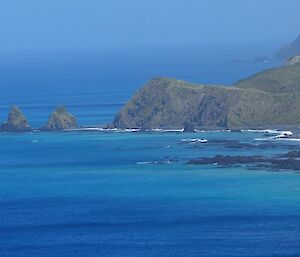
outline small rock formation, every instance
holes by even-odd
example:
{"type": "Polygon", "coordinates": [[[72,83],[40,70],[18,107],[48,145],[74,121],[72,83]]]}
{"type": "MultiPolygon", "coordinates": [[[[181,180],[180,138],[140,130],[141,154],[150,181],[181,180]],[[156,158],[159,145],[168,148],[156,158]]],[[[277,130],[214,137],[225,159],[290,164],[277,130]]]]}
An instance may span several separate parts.
{"type": "Polygon", "coordinates": [[[293,65],[299,63],[300,63],[300,55],[295,55],[297,56],[294,56],[290,58],[286,61],[285,65],[293,65]]]}
{"type": "Polygon", "coordinates": [[[186,164],[203,165],[213,164],[224,165],[233,165],[237,164],[256,163],[267,162],[270,160],[260,156],[231,156],[217,155],[213,157],[206,157],[195,159],[189,160],[186,164]]]}
{"type": "Polygon", "coordinates": [[[285,158],[300,158],[300,150],[293,150],[295,151],[291,151],[285,154],[280,156],[280,157],[285,158]]]}
{"type": "Polygon", "coordinates": [[[0,131],[7,132],[24,132],[31,131],[30,125],[29,124],[26,118],[19,108],[15,105],[14,104],[11,108],[6,122],[3,123],[0,128],[0,131]]]}
{"type": "Polygon", "coordinates": [[[71,114],[70,114],[64,106],[59,106],[51,115],[47,123],[41,130],[48,131],[58,131],[70,129],[75,129],[78,127],[76,118],[71,114]]]}
{"type": "Polygon", "coordinates": [[[213,157],[204,157],[196,159],[190,160],[186,164],[199,165],[219,165],[223,166],[242,165],[250,165],[247,167],[252,168],[262,168],[260,167],[271,169],[272,171],[277,170],[289,170],[300,171],[300,161],[298,158],[300,152],[294,151],[295,152],[290,152],[282,156],[283,158],[279,156],[270,157],[256,156],[231,156],[217,155],[213,157]]]}

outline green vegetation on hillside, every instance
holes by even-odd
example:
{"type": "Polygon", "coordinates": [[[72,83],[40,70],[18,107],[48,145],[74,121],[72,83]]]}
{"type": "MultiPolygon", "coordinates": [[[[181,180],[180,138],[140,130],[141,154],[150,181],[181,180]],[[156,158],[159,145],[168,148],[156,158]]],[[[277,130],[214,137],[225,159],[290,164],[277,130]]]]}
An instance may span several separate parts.
{"type": "Polygon", "coordinates": [[[278,68],[272,69],[267,70],[254,75],[240,81],[233,85],[240,88],[253,88],[271,93],[300,93],[300,63],[296,63],[298,64],[278,68]]]}
{"type": "Polygon", "coordinates": [[[234,86],[230,87],[191,84],[183,81],[167,78],[159,78],[151,80],[147,85],[140,89],[115,117],[114,121],[115,127],[128,128],[182,128],[187,121],[196,127],[230,128],[257,127],[272,125],[293,125],[300,124],[300,63],[295,65],[269,70],[259,73],[244,80],[237,82],[234,86]]]}

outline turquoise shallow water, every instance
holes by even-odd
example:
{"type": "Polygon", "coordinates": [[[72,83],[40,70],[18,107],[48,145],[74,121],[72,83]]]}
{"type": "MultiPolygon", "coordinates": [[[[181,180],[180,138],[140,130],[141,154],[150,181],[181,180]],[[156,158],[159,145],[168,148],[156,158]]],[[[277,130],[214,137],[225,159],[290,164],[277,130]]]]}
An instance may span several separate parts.
{"type": "Polygon", "coordinates": [[[196,157],[212,156],[216,154],[249,155],[255,154],[272,156],[298,147],[297,142],[271,142],[253,140],[261,135],[257,133],[210,132],[195,134],[171,133],[32,133],[16,135],[0,134],[0,257],[27,256],[163,256],[300,256],[300,175],[295,172],[284,172],[248,169],[240,166],[223,168],[214,165],[190,166],[185,164],[188,159],[196,157]],[[208,144],[182,144],[181,139],[195,137],[208,139],[208,144]]]}

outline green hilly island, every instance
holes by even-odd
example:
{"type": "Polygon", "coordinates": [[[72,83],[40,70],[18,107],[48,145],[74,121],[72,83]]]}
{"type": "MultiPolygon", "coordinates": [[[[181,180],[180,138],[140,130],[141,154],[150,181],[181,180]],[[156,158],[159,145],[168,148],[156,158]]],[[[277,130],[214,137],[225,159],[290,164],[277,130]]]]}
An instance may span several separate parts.
{"type": "Polygon", "coordinates": [[[119,128],[139,128],[143,129],[160,128],[182,128],[188,123],[197,128],[254,128],[270,126],[298,126],[300,123],[300,63],[267,70],[240,81],[231,86],[204,85],[194,84],[183,81],[170,78],[156,78],[152,80],[134,94],[132,98],[120,111],[115,117],[114,121],[114,125],[119,128]]]}

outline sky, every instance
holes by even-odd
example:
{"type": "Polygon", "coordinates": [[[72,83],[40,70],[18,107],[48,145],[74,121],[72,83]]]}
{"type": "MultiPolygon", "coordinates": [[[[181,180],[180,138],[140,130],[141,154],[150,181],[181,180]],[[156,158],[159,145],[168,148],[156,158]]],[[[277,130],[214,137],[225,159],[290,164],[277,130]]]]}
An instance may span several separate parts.
{"type": "Polygon", "coordinates": [[[31,0],[11,0],[1,1],[0,12],[0,53],[27,51],[52,51],[58,49],[99,49],[109,47],[120,48],[124,47],[172,45],[229,45],[241,43],[272,42],[288,43],[300,33],[299,22],[300,0],[150,0],[31,0]]]}

